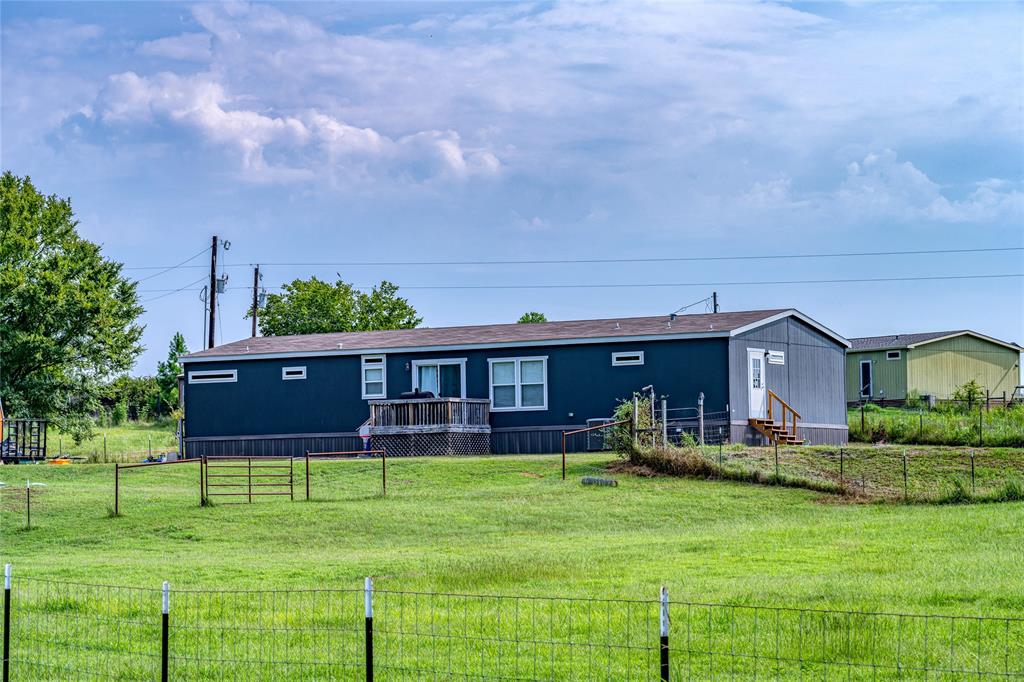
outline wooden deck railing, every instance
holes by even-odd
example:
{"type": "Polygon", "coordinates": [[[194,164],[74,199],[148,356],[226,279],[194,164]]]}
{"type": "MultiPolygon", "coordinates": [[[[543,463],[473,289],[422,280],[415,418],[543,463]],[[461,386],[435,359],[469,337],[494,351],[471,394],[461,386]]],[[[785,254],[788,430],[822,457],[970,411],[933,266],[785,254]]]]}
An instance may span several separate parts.
{"type": "Polygon", "coordinates": [[[449,427],[453,430],[478,430],[489,429],[490,400],[484,399],[433,398],[431,399],[380,400],[370,401],[370,415],[369,426],[371,430],[392,429],[412,432],[421,429],[435,430],[439,427],[449,427]]]}
{"type": "Polygon", "coordinates": [[[785,431],[795,437],[797,436],[797,420],[801,418],[799,413],[770,389],[767,390],[768,400],[767,409],[768,419],[774,421],[775,417],[774,402],[776,401],[780,404],[781,418],[781,425],[785,431]],[[790,429],[789,422],[789,415],[791,415],[792,425],[790,429]]]}

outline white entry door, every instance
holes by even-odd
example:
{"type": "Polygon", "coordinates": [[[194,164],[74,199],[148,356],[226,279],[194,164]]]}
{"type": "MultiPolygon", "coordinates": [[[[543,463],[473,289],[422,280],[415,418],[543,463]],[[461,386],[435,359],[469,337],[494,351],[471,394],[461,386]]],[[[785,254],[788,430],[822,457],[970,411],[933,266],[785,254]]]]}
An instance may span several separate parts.
{"type": "Polygon", "coordinates": [[[766,418],[766,391],[764,373],[764,351],[759,349],[748,349],[748,378],[749,418],[766,418]]]}

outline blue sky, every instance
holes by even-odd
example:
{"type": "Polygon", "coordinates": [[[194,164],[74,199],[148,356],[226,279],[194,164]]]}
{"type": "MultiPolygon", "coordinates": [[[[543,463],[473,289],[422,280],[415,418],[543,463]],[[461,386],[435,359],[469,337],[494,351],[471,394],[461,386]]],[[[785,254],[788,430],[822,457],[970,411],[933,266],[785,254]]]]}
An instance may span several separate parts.
{"type": "MultiPolygon", "coordinates": [[[[718,285],[710,283],[1024,273],[1024,252],[815,259],[512,266],[335,266],[336,262],[680,257],[1024,246],[1024,74],[1022,68],[1024,12],[1019,4],[729,3],[701,4],[324,3],[234,4],[2,3],[2,166],[33,179],[43,191],[71,197],[85,235],[129,267],[175,264],[202,250],[213,233],[231,241],[218,340],[248,336],[249,263],[263,262],[266,287],[314,274],[364,285],[386,278],[399,284],[430,326],[512,321],[528,309],[555,319],[666,313],[718,290],[725,310],[796,307],[847,336],[965,328],[1024,343],[1024,279],[824,284],[718,285]],[[675,283],[709,283],[655,288],[447,290],[411,288],[431,285],[675,283]]],[[[195,349],[202,344],[202,310],[196,290],[202,269],[180,268],[141,282],[147,350],[135,371],[151,373],[177,329],[195,349]]]]}

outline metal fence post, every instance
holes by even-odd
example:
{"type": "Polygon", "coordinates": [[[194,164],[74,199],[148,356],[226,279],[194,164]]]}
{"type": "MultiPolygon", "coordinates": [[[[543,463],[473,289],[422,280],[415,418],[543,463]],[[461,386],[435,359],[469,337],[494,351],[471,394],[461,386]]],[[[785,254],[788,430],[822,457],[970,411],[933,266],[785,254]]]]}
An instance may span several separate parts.
{"type": "Polygon", "coordinates": [[[983,412],[982,407],[983,406],[979,405],[979,437],[978,446],[983,448],[983,412]]]}
{"type": "Polygon", "coordinates": [[[115,494],[114,517],[119,516],[119,467],[120,469],[119,463],[115,463],[115,494]]]}
{"type": "Polygon", "coordinates": [[[373,583],[371,577],[366,577],[364,581],[365,617],[365,658],[366,678],[367,682],[372,682],[374,676],[373,671],[374,667],[373,646],[373,583]]]}
{"type": "Polygon", "coordinates": [[[907,457],[906,450],[903,450],[902,458],[903,460],[903,471],[904,493],[904,500],[908,500],[908,484],[907,461],[907,457]]]}
{"type": "Polygon", "coordinates": [[[4,596],[3,619],[4,628],[3,645],[2,674],[2,678],[3,682],[9,682],[10,640],[11,589],[11,563],[6,563],[4,569],[4,596]]]}
{"type": "Polygon", "coordinates": [[[669,610],[668,592],[666,587],[662,586],[660,592],[660,680],[667,682],[669,679],[669,610]]]}
{"type": "Polygon", "coordinates": [[[775,440],[774,445],[775,472],[776,478],[777,483],[780,475],[779,467],[778,446],[778,440],[775,440]]]}
{"type": "Polygon", "coordinates": [[[566,432],[562,431],[561,437],[562,453],[562,480],[565,481],[566,477],[566,432]]]}
{"type": "Polygon", "coordinates": [[[661,403],[662,436],[662,446],[667,448],[668,442],[667,410],[667,400],[662,398],[661,403]]]}
{"type": "Polygon", "coordinates": [[[705,446],[704,421],[704,396],[703,392],[700,392],[698,398],[698,421],[699,437],[698,441],[700,446],[705,446]]]}
{"type": "Polygon", "coordinates": [[[844,448],[840,447],[839,455],[840,465],[840,484],[843,485],[844,483],[844,448]]]}
{"type": "Polygon", "coordinates": [[[310,498],[310,472],[309,467],[310,465],[309,450],[305,450],[305,499],[308,501],[310,498]]]}
{"type": "Polygon", "coordinates": [[[639,418],[638,414],[639,404],[639,399],[638,394],[634,393],[633,400],[632,425],[632,431],[631,436],[634,447],[637,443],[639,424],[639,418]]]}
{"type": "Polygon", "coordinates": [[[161,652],[161,682],[168,682],[169,674],[169,582],[164,580],[162,588],[162,607],[161,611],[162,615],[161,652]]]}
{"type": "Polygon", "coordinates": [[[970,452],[971,478],[972,495],[976,493],[975,482],[975,455],[974,450],[970,452]]]}

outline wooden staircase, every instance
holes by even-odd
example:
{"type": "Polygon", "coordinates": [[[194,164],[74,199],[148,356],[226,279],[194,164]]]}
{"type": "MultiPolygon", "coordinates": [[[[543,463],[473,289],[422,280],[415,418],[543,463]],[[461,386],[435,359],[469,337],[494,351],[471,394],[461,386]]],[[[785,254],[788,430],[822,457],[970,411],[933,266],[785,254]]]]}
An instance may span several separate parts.
{"type": "Polygon", "coordinates": [[[751,418],[747,421],[752,427],[767,438],[770,443],[776,443],[784,445],[799,445],[804,443],[804,439],[799,438],[798,434],[797,421],[801,416],[791,406],[770,390],[767,390],[767,418],[751,418]],[[781,423],[775,419],[777,413],[774,404],[777,400],[780,406],[781,423]]]}

